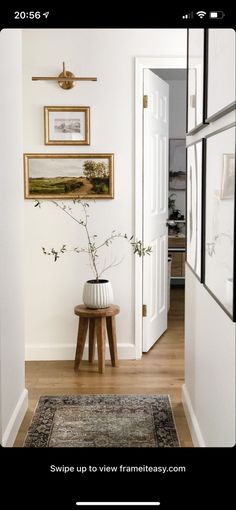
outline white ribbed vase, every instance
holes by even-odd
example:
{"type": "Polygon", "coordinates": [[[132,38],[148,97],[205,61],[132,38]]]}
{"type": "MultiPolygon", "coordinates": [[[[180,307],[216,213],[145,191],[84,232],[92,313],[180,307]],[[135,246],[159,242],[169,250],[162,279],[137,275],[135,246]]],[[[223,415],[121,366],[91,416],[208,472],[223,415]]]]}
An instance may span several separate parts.
{"type": "Polygon", "coordinates": [[[89,280],[84,284],[83,295],[83,301],[85,305],[89,308],[95,309],[102,308],[108,308],[112,304],[113,300],[113,293],[112,289],[111,284],[108,280],[89,280]]]}

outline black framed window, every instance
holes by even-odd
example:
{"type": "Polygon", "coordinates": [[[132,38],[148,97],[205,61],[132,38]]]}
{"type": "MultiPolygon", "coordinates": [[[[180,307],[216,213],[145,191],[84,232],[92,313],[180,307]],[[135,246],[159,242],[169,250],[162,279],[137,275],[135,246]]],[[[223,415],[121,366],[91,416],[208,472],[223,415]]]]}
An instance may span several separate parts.
{"type": "Polygon", "coordinates": [[[235,51],[236,35],[234,29],[208,29],[206,35],[206,64],[207,68],[206,79],[206,122],[210,122],[224,115],[235,108],[236,103],[235,100],[236,80],[235,75],[235,57],[236,59],[235,51]]]}
{"type": "Polygon", "coordinates": [[[193,134],[202,128],[205,121],[205,85],[206,83],[205,78],[206,64],[205,66],[206,58],[206,29],[188,29],[187,46],[187,134],[193,134]]]}
{"type": "Polygon", "coordinates": [[[186,150],[187,154],[187,253],[186,260],[188,265],[202,283],[203,269],[203,215],[202,193],[203,189],[203,177],[204,175],[203,168],[205,148],[205,138],[188,146],[186,150]]]}
{"type": "Polygon", "coordinates": [[[235,134],[236,132],[234,123],[212,133],[206,137],[205,177],[204,209],[205,213],[204,224],[204,271],[203,282],[206,288],[218,303],[231,318],[232,320],[236,321],[235,283],[235,200],[235,134]]]}

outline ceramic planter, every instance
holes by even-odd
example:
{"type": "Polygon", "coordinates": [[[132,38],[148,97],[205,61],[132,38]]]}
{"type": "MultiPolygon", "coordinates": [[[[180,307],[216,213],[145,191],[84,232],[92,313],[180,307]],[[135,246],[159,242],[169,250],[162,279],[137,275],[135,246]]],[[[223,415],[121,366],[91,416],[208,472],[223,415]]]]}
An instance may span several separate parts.
{"type": "Polygon", "coordinates": [[[89,308],[95,309],[102,308],[108,308],[112,304],[113,300],[113,293],[112,289],[111,284],[108,280],[104,280],[89,280],[84,284],[83,295],[83,301],[85,305],[89,308]]]}

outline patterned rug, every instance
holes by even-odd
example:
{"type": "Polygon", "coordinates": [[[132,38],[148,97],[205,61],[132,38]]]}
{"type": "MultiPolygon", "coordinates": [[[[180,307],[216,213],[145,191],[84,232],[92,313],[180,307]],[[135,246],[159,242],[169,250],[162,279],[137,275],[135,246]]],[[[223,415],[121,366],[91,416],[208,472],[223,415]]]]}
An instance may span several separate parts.
{"type": "Polygon", "coordinates": [[[162,447],[179,447],[179,443],[174,422],[170,401],[168,395],[76,395],[74,396],[44,396],[40,398],[25,440],[24,447],[48,447],[52,448],[59,447],[114,447],[118,448],[129,447],[147,447],[151,448],[162,447]]]}

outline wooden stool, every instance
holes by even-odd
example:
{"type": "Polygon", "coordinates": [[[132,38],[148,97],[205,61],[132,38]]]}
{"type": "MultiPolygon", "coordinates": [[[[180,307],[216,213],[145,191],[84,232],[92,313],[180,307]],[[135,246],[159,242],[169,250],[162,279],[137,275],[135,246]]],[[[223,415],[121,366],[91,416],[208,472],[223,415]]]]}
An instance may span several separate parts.
{"type": "Polygon", "coordinates": [[[117,366],[118,359],[117,354],[116,329],[115,324],[115,315],[119,314],[120,308],[116,305],[112,305],[108,308],[98,309],[92,309],[88,308],[84,305],[79,305],[74,308],[74,313],[79,316],[79,324],[77,340],[77,344],[74,367],[76,371],[79,367],[80,363],[82,359],[88,326],[89,324],[89,361],[91,364],[94,360],[95,348],[95,336],[97,336],[98,360],[99,373],[104,373],[105,369],[105,338],[106,340],[105,324],[107,330],[112,366],[117,366]]]}

